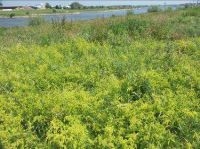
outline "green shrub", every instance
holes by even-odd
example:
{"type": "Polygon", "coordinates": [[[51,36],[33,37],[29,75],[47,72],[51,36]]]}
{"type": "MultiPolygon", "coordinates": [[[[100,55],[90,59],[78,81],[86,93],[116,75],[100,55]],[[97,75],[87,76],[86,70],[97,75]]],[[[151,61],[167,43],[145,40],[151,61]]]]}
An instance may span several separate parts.
{"type": "Polygon", "coordinates": [[[130,16],[134,14],[133,10],[128,10],[126,13],[127,16],[130,16]]]}
{"type": "Polygon", "coordinates": [[[192,9],[191,8],[189,9],[185,9],[188,10],[182,13],[184,14],[181,14],[185,17],[190,16],[200,16],[200,12],[199,14],[200,8],[198,7],[192,9]]]}
{"type": "Polygon", "coordinates": [[[12,18],[15,16],[15,13],[10,13],[9,17],[12,18]]]}
{"type": "Polygon", "coordinates": [[[144,35],[146,30],[147,30],[148,26],[149,23],[146,21],[138,19],[128,19],[128,20],[124,22],[114,23],[109,26],[113,33],[116,34],[122,34],[123,32],[127,32],[129,35],[134,37],[135,35],[135,37],[139,36],[143,36],[144,35]]]}
{"type": "Polygon", "coordinates": [[[56,9],[52,9],[52,12],[55,13],[58,11],[56,9]]]}
{"type": "Polygon", "coordinates": [[[160,6],[153,6],[149,7],[147,11],[150,12],[160,12],[162,10],[158,7],[160,6]]]}
{"type": "Polygon", "coordinates": [[[27,10],[26,15],[30,15],[30,12],[28,11],[27,10]]]}
{"type": "Polygon", "coordinates": [[[32,17],[31,19],[30,17],[29,26],[38,26],[44,23],[45,23],[45,22],[44,18],[40,17],[32,17]]]}
{"type": "Polygon", "coordinates": [[[2,27],[0,27],[0,36],[2,36],[7,29],[2,27]]]}
{"type": "Polygon", "coordinates": [[[172,7],[168,7],[164,10],[167,12],[172,12],[173,10],[173,8],[172,7]]]}

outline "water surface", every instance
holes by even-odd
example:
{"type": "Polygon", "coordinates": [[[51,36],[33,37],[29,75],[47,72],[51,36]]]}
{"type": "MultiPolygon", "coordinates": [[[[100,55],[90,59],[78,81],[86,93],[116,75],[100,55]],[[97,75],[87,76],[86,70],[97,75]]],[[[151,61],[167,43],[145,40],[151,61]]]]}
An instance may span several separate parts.
{"type": "MultiPolygon", "coordinates": [[[[113,16],[113,15],[118,16],[122,16],[127,14],[127,11],[131,11],[135,14],[139,14],[146,13],[148,9],[148,7],[142,7],[138,9],[125,10],[127,9],[112,10],[104,11],[87,11],[75,13],[57,14],[53,14],[41,15],[41,17],[43,17],[45,21],[49,21],[62,19],[63,17],[67,20],[70,21],[85,20],[89,20],[99,18],[107,18],[113,16]]],[[[29,17],[17,17],[13,18],[0,18],[0,26],[3,27],[12,27],[23,26],[27,26],[29,23],[31,18],[29,17]]],[[[178,6],[172,6],[173,10],[174,9],[181,6],[176,5],[178,6]]],[[[163,6],[159,6],[163,9],[167,8],[164,6],[163,6]]]]}

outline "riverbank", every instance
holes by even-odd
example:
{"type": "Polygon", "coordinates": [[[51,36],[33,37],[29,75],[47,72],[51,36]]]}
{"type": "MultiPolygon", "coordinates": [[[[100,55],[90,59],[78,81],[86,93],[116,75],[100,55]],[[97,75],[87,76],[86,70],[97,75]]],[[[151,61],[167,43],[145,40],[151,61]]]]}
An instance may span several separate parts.
{"type": "Polygon", "coordinates": [[[27,16],[19,16],[14,18],[0,18],[0,26],[5,27],[25,26],[29,25],[31,20],[37,20],[37,17],[40,21],[42,20],[46,22],[52,22],[52,20],[59,20],[64,19],[67,21],[71,21],[88,20],[100,18],[107,18],[109,17],[129,15],[134,13],[135,14],[147,13],[147,8],[143,7],[145,8],[139,9],[134,9],[136,10],[130,9],[132,10],[127,9],[109,10],[90,11],[77,12],[67,13],[63,13],[47,14],[27,16]]]}
{"type": "MultiPolygon", "coordinates": [[[[65,15],[75,14],[79,14],[83,12],[108,12],[122,10],[128,11],[131,10],[135,10],[133,9],[95,9],[97,10],[93,9],[89,9],[85,10],[80,10],[66,11],[53,13],[52,11],[52,13],[48,12],[50,13],[43,11],[45,12],[39,13],[34,13],[26,15],[15,15],[11,18],[24,18],[35,17],[42,16],[53,15],[51,16],[56,15],[54,16],[59,15],[63,15],[67,14],[65,15]]],[[[1,15],[0,13],[0,18],[10,18],[10,14],[14,12],[9,12],[11,11],[7,12],[5,15],[1,15]]],[[[136,7],[135,9],[137,9],[136,7]]]]}
{"type": "Polygon", "coordinates": [[[135,8],[117,8],[113,9],[105,8],[94,8],[92,9],[43,9],[33,10],[35,9],[27,10],[20,10],[4,11],[0,10],[0,17],[3,18],[20,17],[26,17],[42,15],[51,15],[68,14],[72,14],[72,13],[74,14],[82,12],[86,12],[91,11],[89,12],[96,11],[106,11],[123,10],[130,10],[135,8]]]}

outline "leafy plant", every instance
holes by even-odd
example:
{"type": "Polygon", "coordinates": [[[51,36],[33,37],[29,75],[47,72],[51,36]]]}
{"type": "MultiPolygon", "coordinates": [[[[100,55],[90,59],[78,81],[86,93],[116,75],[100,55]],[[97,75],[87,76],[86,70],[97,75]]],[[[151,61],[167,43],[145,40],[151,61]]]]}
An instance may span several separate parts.
{"type": "Polygon", "coordinates": [[[42,18],[40,17],[32,17],[31,19],[30,17],[29,26],[37,26],[42,24],[46,21],[42,18]]]}
{"type": "Polygon", "coordinates": [[[15,13],[10,13],[9,17],[12,18],[15,16],[15,13]]]}
{"type": "Polygon", "coordinates": [[[160,12],[162,10],[158,7],[160,6],[153,6],[149,7],[147,11],[150,12],[160,12]]]}

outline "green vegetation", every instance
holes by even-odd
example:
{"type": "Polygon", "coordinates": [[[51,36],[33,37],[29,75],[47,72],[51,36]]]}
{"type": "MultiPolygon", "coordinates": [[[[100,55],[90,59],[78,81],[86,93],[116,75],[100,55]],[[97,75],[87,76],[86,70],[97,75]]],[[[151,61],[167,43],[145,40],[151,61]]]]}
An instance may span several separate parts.
{"type": "Polygon", "coordinates": [[[45,3],[45,9],[36,9],[28,8],[30,9],[24,8],[17,8],[11,11],[2,11],[0,8],[0,17],[10,17],[11,15],[12,14],[16,14],[12,17],[17,16],[35,16],[43,14],[47,14],[62,13],[70,13],[84,11],[97,11],[112,10],[117,9],[115,10],[124,9],[130,9],[137,8],[137,6],[134,7],[129,5],[115,6],[85,6],[77,2],[74,2],[70,4],[70,7],[66,6],[57,5],[53,7],[49,3],[45,3]]]}
{"type": "Polygon", "coordinates": [[[15,13],[10,13],[10,18],[13,18],[15,15],[15,13]]]}
{"type": "Polygon", "coordinates": [[[40,17],[32,17],[34,18],[30,18],[29,25],[30,26],[37,26],[43,24],[45,22],[44,18],[40,17]]]}
{"type": "MultiPolygon", "coordinates": [[[[4,11],[0,10],[0,17],[10,17],[10,14],[13,13],[16,15],[14,16],[35,16],[43,14],[52,14],[59,13],[57,14],[62,13],[73,13],[85,11],[101,11],[111,9],[119,9],[117,8],[93,8],[77,9],[61,9],[59,5],[57,5],[56,8],[46,9],[35,9],[25,10],[21,9],[21,10],[4,11]]],[[[122,8],[120,9],[124,9],[126,8],[122,8]]]]}
{"type": "Polygon", "coordinates": [[[45,3],[45,8],[47,9],[51,9],[52,7],[49,3],[45,3]]]}
{"type": "Polygon", "coordinates": [[[134,14],[133,10],[127,10],[126,16],[127,14],[127,16],[132,15],[134,14]]]}
{"type": "Polygon", "coordinates": [[[59,21],[53,21],[49,24],[44,22],[21,28],[0,29],[0,137],[0,148],[108,148],[200,148],[200,75],[199,71],[200,65],[200,8],[190,8],[184,10],[117,17],[89,21],[67,22],[63,19],[59,21]]]}
{"type": "MultiPolygon", "coordinates": [[[[17,16],[25,16],[34,15],[45,14],[49,14],[53,13],[52,10],[53,9],[42,9],[34,10],[36,9],[25,10],[21,9],[23,10],[18,9],[20,10],[5,11],[1,11],[0,9],[0,16],[5,17],[9,17],[11,13],[14,13],[16,17],[17,16]],[[28,11],[28,15],[27,13],[28,11]]],[[[68,13],[68,10],[62,10],[60,9],[56,11],[59,13],[68,13]]]]}
{"type": "MultiPolygon", "coordinates": [[[[53,10],[56,8],[51,8],[53,9],[37,9],[23,10],[23,9],[8,11],[0,11],[0,16],[3,17],[9,17],[11,13],[14,13],[16,17],[17,16],[27,16],[34,15],[47,14],[51,14],[55,13],[53,10]],[[28,15],[27,13],[28,11],[28,15]]],[[[60,9],[56,9],[56,12],[58,13],[66,13],[75,12],[78,10],[72,10],[60,9]]]]}
{"type": "Polygon", "coordinates": [[[82,9],[84,6],[81,4],[77,2],[74,2],[70,4],[71,9],[82,9]]]}
{"type": "Polygon", "coordinates": [[[148,12],[159,12],[163,10],[158,6],[152,6],[148,8],[148,12]]]}

